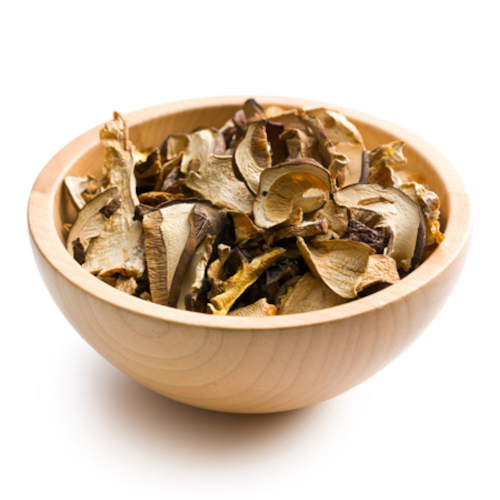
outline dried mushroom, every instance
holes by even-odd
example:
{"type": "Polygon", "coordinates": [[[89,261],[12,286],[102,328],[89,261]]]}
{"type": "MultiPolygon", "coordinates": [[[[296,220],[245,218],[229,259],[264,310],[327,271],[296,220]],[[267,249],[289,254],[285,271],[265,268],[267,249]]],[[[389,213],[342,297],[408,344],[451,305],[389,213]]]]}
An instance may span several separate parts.
{"type": "Polygon", "coordinates": [[[305,192],[313,188],[329,192],[331,188],[331,179],[328,170],[314,160],[302,159],[295,159],[262,171],[260,179],[259,191],[253,203],[253,209],[254,219],[257,226],[268,229],[285,221],[297,206],[297,204],[305,192]]]}
{"type": "Polygon", "coordinates": [[[143,300],[198,313],[245,317],[264,317],[322,310],[361,298],[398,282],[422,262],[423,247],[427,256],[444,238],[439,226],[440,200],[419,173],[412,170],[402,152],[403,141],[394,141],[367,151],[357,127],[339,112],[324,108],[288,109],[278,106],[263,106],[250,97],[219,130],[201,122],[194,130],[181,130],[166,137],[162,144],[150,144],[139,150],[129,141],[127,124],[117,112],[99,134],[106,151],[101,181],[91,176],[68,176],[65,180],[66,189],[79,212],[76,219],[63,225],[68,233],[66,246],[69,253],[82,267],[116,289],[143,300]]]}
{"type": "Polygon", "coordinates": [[[357,184],[342,189],[333,194],[334,200],[338,205],[352,209],[361,209],[367,211],[371,216],[371,223],[366,224],[375,228],[386,228],[390,233],[387,249],[387,254],[395,259],[399,268],[408,271],[415,266],[419,259],[424,245],[425,237],[425,230],[421,223],[421,214],[418,204],[414,202],[400,190],[392,187],[383,187],[377,184],[357,184]]]}

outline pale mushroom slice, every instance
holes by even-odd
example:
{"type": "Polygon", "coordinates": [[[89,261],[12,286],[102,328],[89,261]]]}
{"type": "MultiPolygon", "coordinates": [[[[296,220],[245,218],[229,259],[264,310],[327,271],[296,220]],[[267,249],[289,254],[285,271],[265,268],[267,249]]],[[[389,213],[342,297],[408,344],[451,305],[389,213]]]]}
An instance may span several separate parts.
{"type": "Polygon", "coordinates": [[[340,142],[334,145],[339,152],[347,157],[348,161],[339,179],[338,186],[339,188],[358,183],[366,183],[369,175],[369,156],[361,143],[340,142]]]}
{"type": "Polygon", "coordinates": [[[186,310],[186,299],[189,294],[189,300],[195,302],[202,288],[204,278],[207,265],[212,253],[213,246],[215,239],[215,235],[208,234],[197,248],[194,254],[183,278],[178,301],[176,308],[186,310]]]}
{"type": "Polygon", "coordinates": [[[142,225],[140,221],[134,220],[135,208],[139,203],[136,193],[134,170],[135,161],[133,154],[133,146],[129,140],[129,134],[127,125],[121,114],[114,112],[114,119],[106,123],[100,133],[100,141],[106,148],[103,170],[109,181],[109,187],[117,187],[121,197],[121,204],[112,217],[106,220],[106,224],[100,235],[92,240],[88,247],[83,268],[101,278],[118,273],[125,276],[141,277],[145,270],[145,261],[142,225]]]}
{"type": "Polygon", "coordinates": [[[440,211],[440,201],[437,194],[425,188],[422,184],[415,182],[406,182],[399,186],[400,190],[420,205],[425,219],[426,229],[426,233],[425,246],[430,246],[435,244],[439,244],[444,240],[444,236],[440,231],[440,225],[439,221],[440,211]]]}
{"type": "Polygon", "coordinates": [[[138,285],[134,277],[118,276],[116,283],[115,288],[130,295],[134,295],[137,290],[138,285]]]}
{"type": "Polygon", "coordinates": [[[250,192],[245,183],[236,178],[233,168],[232,160],[232,156],[228,155],[216,155],[210,154],[205,164],[196,172],[190,171],[185,185],[204,198],[210,200],[216,205],[239,211],[247,214],[251,214],[255,196],[250,192]]]}
{"type": "Polygon", "coordinates": [[[356,285],[368,266],[369,256],[375,253],[373,249],[362,243],[345,240],[333,240],[307,244],[302,238],[298,236],[297,245],[305,261],[313,275],[321,280],[334,292],[344,298],[354,298],[357,294],[356,285]]]}
{"type": "Polygon", "coordinates": [[[192,171],[197,172],[204,168],[210,155],[215,154],[220,154],[225,152],[225,140],[217,129],[207,127],[198,129],[188,135],[188,145],[184,150],[184,154],[181,161],[181,171],[184,175],[192,171]]]}
{"type": "Polygon", "coordinates": [[[271,167],[271,154],[267,138],[266,127],[267,123],[265,119],[250,123],[243,138],[236,148],[233,159],[235,168],[252,193],[257,194],[261,172],[265,169],[271,167]]]}
{"type": "Polygon", "coordinates": [[[209,310],[214,314],[221,315],[226,315],[239,297],[247,288],[256,282],[260,275],[285,253],[285,249],[275,248],[268,252],[256,257],[249,263],[244,260],[243,264],[234,275],[224,282],[224,292],[212,298],[208,306],[209,310]]]}
{"type": "Polygon", "coordinates": [[[342,297],[330,289],[322,280],[315,277],[310,273],[306,273],[301,277],[299,281],[292,286],[283,297],[278,315],[302,313],[324,309],[332,307],[346,303],[349,299],[342,297]]]}
{"type": "Polygon", "coordinates": [[[331,175],[322,165],[311,159],[294,159],[262,171],[258,194],[253,203],[253,210],[255,225],[267,229],[284,222],[297,207],[297,203],[304,193],[313,188],[328,192],[331,190],[331,175]]]}
{"type": "Polygon", "coordinates": [[[72,176],[72,175],[65,178],[64,183],[68,191],[75,206],[80,210],[93,198],[99,194],[102,193],[107,183],[107,179],[99,180],[90,175],[82,177],[78,176],[72,176]]]}
{"type": "Polygon", "coordinates": [[[153,302],[174,307],[178,304],[184,278],[197,247],[207,235],[219,236],[225,226],[226,220],[226,211],[211,206],[206,202],[192,201],[187,199],[174,201],[162,208],[144,215],[143,222],[145,234],[145,248],[151,292],[153,302]]]}
{"type": "Polygon", "coordinates": [[[178,203],[146,214],[143,219],[143,224],[145,235],[145,251],[147,263],[151,294],[153,302],[164,305],[168,305],[169,293],[176,269],[191,231],[191,226],[189,217],[194,207],[194,203],[178,203]]]}
{"type": "Polygon", "coordinates": [[[262,298],[252,304],[242,307],[228,313],[228,316],[239,317],[263,317],[272,316],[276,315],[277,311],[277,306],[268,303],[266,298],[262,298]]]}
{"type": "Polygon", "coordinates": [[[304,131],[299,129],[292,129],[294,128],[285,130],[280,136],[280,139],[284,140],[286,143],[289,159],[304,158],[316,158],[320,155],[317,150],[317,142],[315,138],[304,131]]]}
{"type": "Polygon", "coordinates": [[[105,227],[107,219],[101,210],[120,195],[118,188],[114,187],[109,189],[98,195],[82,207],[70,229],[67,240],[67,249],[71,256],[81,264],[85,261],[85,255],[91,240],[99,236],[105,227]]]}
{"type": "Polygon", "coordinates": [[[372,285],[380,283],[394,284],[401,280],[397,269],[397,265],[395,260],[389,256],[376,254],[378,255],[370,255],[367,269],[360,278],[356,285],[356,292],[359,292],[372,285]]]}
{"type": "Polygon", "coordinates": [[[189,134],[182,133],[180,134],[172,134],[168,136],[163,145],[161,151],[162,155],[168,162],[177,157],[187,149],[189,144],[189,134]]]}
{"type": "Polygon", "coordinates": [[[371,217],[364,223],[373,228],[387,228],[390,233],[386,254],[395,259],[399,268],[407,271],[416,266],[420,259],[425,241],[425,225],[419,206],[399,189],[390,187],[383,187],[377,184],[356,184],[342,189],[333,194],[334,201],[340,206],[351,209],[366,210],[371,217]]]}
{"type": "Polygon", "coordinates": [[[373,150],[369,154],[370,164],[369,168],[370,172],[368,178],[368,183],[376,183],[386,187],[399,187],[401,182],[395,173],[393,169],[404,167],[407,162],[402,150],[404,145],[404,141],[393,141],[393,142],[380,146],[373,150]]]}

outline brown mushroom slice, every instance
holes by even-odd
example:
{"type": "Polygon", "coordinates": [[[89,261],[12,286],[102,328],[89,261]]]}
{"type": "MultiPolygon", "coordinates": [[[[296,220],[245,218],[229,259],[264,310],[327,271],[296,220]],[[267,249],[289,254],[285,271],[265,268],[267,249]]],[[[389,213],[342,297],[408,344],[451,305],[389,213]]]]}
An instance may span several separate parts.
{"type": "Polygon", "coordinates": [[[368,179],[368,183],[376,183],[386,187],[399,187],[401,182],[395,173],[394,168],[402,167],[406,165],[407,161],[403,154],[402,150],[404,145],[404,141],[395,141],[378,147],[369,153],[370,163],[370,172],[368,179]]]}
{"type": "MultiPolygon", "coordinates": [[[[140,181],[143,181],[143,185],[149,185],[148,182],[144,183],[144,180],[154,177],[160,172],[161,168],[160,152],[159,149],[155,149],[147,156],[145,161],[136,161],[134,169],[135,175],[138,182],[138,185],[142,185],[140,181]]],[[[156,180],[152,182],[155,184],[156,180]]]]}
{"type": "Polygon", "coordinates": [[[387,248],[387,255],[395,259],[399,268],[408,271],[416,264],[416,257],[422,251],[425,238],[425,229],[421,225],[420,207],[399,189],[390,187],[383,187],[377,184],[355,184],[342,189],[332,195],[337,205],[351,209],[363,209],[373,216],[370,221],[363,221],[369,226],[375,229],[380,228],[386,228],[391,232],[387,248]]]}
{"type": "Polygon", "coordinates": [[[191,294],[192,300],[196,300],[201,290],[208,262],[212,253],[213,244],[215,240],[215,235],[207,235],[197,248],[194,254],[183,278],[178,301],[177,306],[178,309],[186,309],[185,302],[185,298],[187,294],[191,294]]]}
{"type": "Polygon", "coordinates": [[[325,219],[328,221],[328,225],[329,229],[338,235],[342,235],[348,226],[349,220],[346,209],[335,204],[331,199],[327,199],[327,200],[323,207],[316,212],[313,217],[315,221],[325,219]]]}
{"type": "Polygon", "coordinates": [[[369,174],[369,162],[365,161],[363,152],[365,151],[363,145],[359,143],[339,142],[335,146],[339,152],[347,157],[348,161],[342,173],[342,182],[338,183],[339,188],[354,184],[366,182],[369,174]]]}
{"type": "Polygon", "coordinates": [[[310,270],[315,276],[323,281],[332,291],[345,298],[353,298],[357,295],[356,286],[360,278],[366,270],[368,266],[369,256],[375,253],[373,249],[362,243],[345,240],[333,240],[307,244],[302,238],[297,237],[297,245],[304,259],[310,270]]]}
{"type": "Polygon", "coordinates": [[[289,159],[302,158],[318,158],[317,145],[316,138],[299,129],[287,129],[280,135],[280,139],[284,140],[286,143],[289,159]]]}
{"type": "Polygon", "coordinates": [[[330,289],[322,280],[315,277],[310,273],[306,273],[300,280],[291,287],[283,298],[278,315],[293,314],[314,311],[332,307],[346,303],[349,299],[342,297],[330,289]]]}
{"type": "Polygon", "coordinates": [[[239,317],[262,317],[273,316],[277,314],[277,309],[275,305],[268,303],[266,298],[263,298],[251,304],[240,308],[235,310],[228,313],[228,316],[239,317]]]}
{"type": "Polygon", "coordinates": [[[264,111],[265,117],[269,119],[282,115],[287,112],[287,109],[283,108],[282,106],[276,105],[269,105],[264,108],[264,111]]]}
{"type": "Polygon", "coordinates": [[[135,219],[135,206],[139,204],[135,188],[133,145],[129,142],[127,125],[121,114],[114,112],[114,119],[106,123],[100,132],[100,139],[106,150],[103,166],[104,173],[109,180],[109,186],[118,188],[121,198],[121,204],[112,217],[106,220],[106,224],[100,235],[92,240],[88,247],[83,267],[93,274],[97,274],[99,278],[117,273],[127,276],[141,277],[145,270],[145,262],[142,223],[135,219]]]}
{"type": "Polygon", "coordinates": [[[256,226],[250,217],[246,214],[241,212],[235,211],[228,211],[233,220],[236,241],[236,245],[240,246],[244,245],[250,241],[260,237],[264,234],[264,230],[256,226]]]}
{"type": "Polygon", "coordinates": [[[317,189],[310,189],[300,198],[299,198],[294,202],[293,207],[294,209],[298,208],[302,209],[303,214],[309,214],[315,212],[320,209],[324,206],[327,200],[327,192],[317,189]]]}
{"type": "Polygon", "coordinates": [[[234,165],[251,192],[255,195],[258,191],[260,176],[261,172],[265,169],[271,167],[271,155],[267,139],[266,126],[266,120],[261,120],[250,123],[243,138],[236,148],[234,155],[234,165]]]}
{"type": "Polygon", "coordinates": [[[331,188],[331,180],[330,173],[316,161],[309,159],[295,159],[262,171],[258,194],[253,204],[254,219],[257,226],[267,229],[285,221],[297,206],[298,201],[304,193],[313,188],[329,192],[331,188]]]}
{"type": "Polygon", "coordinates": [[[188,135],[188,145],[184,150],[184,154],[181,163],[181,171],[184,175],[191,171],[196,172],[201,170],[205,165],[209,156],[216,152],[220,153],[225,151],[225,142],[223,149],[220,151],[220,134],[217,129],[207,127],[198,129],[188,135]]]}
{"type": "Polygon", "coordinates": [[[264,109],[259,105],[255,99],[249,98],[243,105],[243,111],[244,111],[247,123],[250,123],[258,120],[262,120],[264,117],[264,109]]]}
{"type": "Polygon", "coordinates": [[[326,234],[328,231],[328,221],[325,219],[315,221],[306,221],[299,225],[291,226],[286,227],[277,231],[271,232],[266,244],[271,245],[276,241],[283,239],[295,237],[300,237],[304,238],[311,237],[321,234],[326,234]]]}
{"type": "Polygon", "coordinates": [[[134,277],[118,276],[115,286],[116,289],[126,293],[130,295],[134,295],[138,287],[137,283],[134,277]]]}
{"type": "Polygon", "coordinates": [[[194,207],[194,203],[180,203],[170,205],[159,210],[146,214],[143,219],[143,224],[145,235],[145,249],[150,285],[151,294],[153,302],[164,305],[168,304],[170,288],[180,259],[191,231],[190,215],[194,207]]]}
{"type": "Polygon", "coordinates": [[[258,279],[260,275],[285,253],[285,249],[277,248],[254,258],[250,263],[244,262],[241,268],[224,283],[224,292],[214,297],[210,300],[209,309],[213,314],[222,315],[226,315],[241,294],[258,279]]]}
{"type": "Polygon", "coordinates": [[[84,207],[87,202],[103,191],[104,187],[107,183],[107,179],[97,180],[94,176],[89,175],[84,177],[74,176],[67,176],[64,181],[64,183],[76,207],[80,210],[84,207]]]}
{"type": "Polygon", "coordinates": [[[236,178],[233,168],[232,161],[232,156],[227,155],[209,155],[207,161],[198,172],[190,172],[185,185],[204,198],[210,200],[216,205],[239,211],[247,214],[251,214],[253,205],[254,196],[248,189],[245,183],[236,178]]]}
{"type": "Polygon", "coordinates": [[[341,239],[361,242],[366,244],[375,250],[377,254],[382,254],[384,250],[387,238],[385,234],[386,230],[382,228],[372,229],[356,219],[351,219],[346,230],[342,234],[341,239]]]}
{"type": "Polygon", "coordinates": [[[356,286],[356,291],[359,292],[372,285],[379,283],[394,284],[400,280],[396,262],[393,258],[385,255],[370,255],[367,269],[360,278],[356,286]]]}
{"type": "Polygon", "coordinates": [[[422,210],[425,219],[426,229],[426,233],[425,246],[430,246],[435,244],[439,244],[444,240],[444,236],[440,231],[440,225],[439,221],[440,211],[440,201],[437,194],[425,188],[422,184],[415,182],[406,182],[400,185],[399,189],[413,200],[419,204],[422,210]]]}
{"type": "Polygon", "coordinates": [[[207,277],[212,288],[213,294],[216,295],[223,293],[224,289],[224,284],[222,278],[224,266],[230,255],[231,251],[231,247],[227,245],[223,244],[219,244],[217,248],[218,255],[218,259],[217,259],[211,263],[207,270],[207,277]]]}
{"type": "Polygon", "coordinates": [[[67,249],[71,256],[75,258],[79,263],[83,263],[82,252],[84,257],[91,240],[100,235],[104,228],[107,220],[100,210],[106,206],[119,195],[119,189],[115,187],[109,189],[98,195],[82,207],[70,229],[67,240],[67,249]],[[75,249],[78,253],[75,257],[75,249]],[[78,243],[74,244],[78,239],[78,243]]]}

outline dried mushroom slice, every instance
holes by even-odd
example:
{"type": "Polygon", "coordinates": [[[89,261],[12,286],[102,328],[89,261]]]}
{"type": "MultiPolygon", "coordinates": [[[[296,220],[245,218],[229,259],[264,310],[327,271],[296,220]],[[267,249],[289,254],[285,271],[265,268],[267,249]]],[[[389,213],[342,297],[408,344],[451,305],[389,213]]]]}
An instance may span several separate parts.
{"type": "Polygon", "coordinates": [[[186,182],[187,186],[202,197],[212,201],[216,205],[239,211],[247,214],[251,214],[254,200],[254,196],[248,189],[245,183],[236,178],[233,169],[232,160],[232,156],[209,155],[207,161],[198,172],[190,172],[186,182]]]}
{"type": "Polygon", "coordinates": [[[218,258],[210,264],[207,270],[207,277],[212,288],[213,294],[216,295],[223,293],[224,289],[224,285],[222,277],[225,264],[229,257],[231,252],[231,247],[227,245],[223,244],[219,244],[217,248],[218,258]]]}
{"type": "Polygon", "coordinates": [[[361,135],[355,125],[351,122],[342,114],[337,111],[324,108],[314,108],[306,111],[307,114],[317,117],[321,121],[326,135],[331,142],[335,145],[340,142],[346,142],[364,144],[361,135]]]}
{"type": "Polygon", "coordinates": [[[365,210],[372,216],[370,221],[365,221],[366,224],[374,229],[385,228],[389,230],[390,236],[387,246],[387,255],[395,259],[399,268],[408,271],[418,263],[425,239],[425,228],[421,223],[421,214],[418,204],[414,202],[406,195],[398,189],[390,187],[385,188],[377,184],[356,184],[342,189],[333,194],[334,200],[337,205],[351,209],[365,210]]]}
{"type": "Polygon", "coordinates": [[[64,181],[66,187],[76,207],[81,210],[85,205],[88,202],[103,191],[104,187],[107,183],[107,179],[97,180],[94,176],[89,175],[84,177],[74,176],[67,176],[64,181]]]}
{"type": "Polygon", "coordinates": [[[177,307],[179,309],[186,309],[186,297],[189,293],[189,300],[195,302],[202,288],[208,262],[212,253],[213,246],[215,239],[215,235],[208,234],[200,244],[194,254],[183,278],[178,300],[177,307]]]}
{"type": "Polygon", "coordinates": [[[261,172],[265,169],[271,167],[271,154],[267,139],[266,126],[266,120],[261,120],[250,123],[243,138],[236,148],[233,159],[236,171],[252,193],[256,194],[258,190],[260,177],[261,172]]]}
{"type": "Polygon", "coordinates": [[[101,278],[118,273],[125,276],[141,277],[145,270],[145,262],[142,225],[140,221],[135,220],[135,206],[139,204],[135,189],[134,164],[133,147],[128,138],[128,128],[126,123],[119,113],[114,113],[114,119],[106,123],[100,133],[101,142],[106,148],[103,170],[109,181],[109,186],[118,188],[121,198],[121,204],[112,217],[106,219],[105,227],[98,237],[94,238],[89,244],[83,268],[101,278]]]}
{"type": "Polygon", "coordinates": [[[339,188],[358,183],[366,183],[369,175],[369,159],[368,155],[364,154],[366,151],[361,143],[339,142],[335,146],[339,152],[347,157],[348,161],[342,173],[341,180],[338,184],[339,188]]]}
{"type": "Polygon", "coordinates": [[[402,150],[404,145],[404,141],[394,141],[388,144],[380,146],[370,152],[369,155],[370,163],[368,181],[370,183],[376,183],[386,187],[400,187],[401,181],[394,172],[394,168],[402,167],[406,165],[407,161],[403,154],[402,150]]]}
{"type": "Polygon", "coordinates": [[[243,105],[243,111],[245,115],[247,124],[264,118],[264,109],[259,105],[255,99],[249,98],[243,105]]]}
{"type": "Polygon", "coordinates": [[[103,230],[106,224],[106,217],[102,214],[101,210],[119,196],[119,190],[115,187],[107,190],[97,196],[83,206],[76,219],[70,228],[67,240],[67,249],[71,256],[75,258],[81,265],[84,262],[87,249],[91,240],[99,236],[103,230]]]}
{"type": "Polygon", "coordinates": [[[181,293],[183,280],[198,246],[204,239],[208,235],[218,236],[224,229],[226,222],[226,211],[211,206],[207,203],[195,202],[187,200],[177,200],[158,210],[144,215],[143,222],[145,234],[145,248],[152,298],[155,303],[176,307],[181,293]]]}
{"type": "Polygon", "coordinates": [[[345,298],[354,298],[357,294],[356,286],[360,278],[366,270],[368,266],[369,256],[373,254],[374,250],[368,246],[362,243],[352,241],[340,240],[333,240],[320,242],[312,244],[307,244],[300,236],[297,240],[297,245],[305,261],[313,275],[323,281],[332,291],[345,298]]]}
{"type": "Polygon", "coordinates": [[[285,227],[277,231],[270,232],[266,244],[271,245],[276,241],[283,239],[295,237],[300,237],[304,238],[311,237],[321,234],[326,234],[328,231],[328,221],[325,219],[314,221],[306,221],[298,225],[285,227]]]}
{"type": "Polygon", "coordinates": [[[280,315],[301,313],[319,310],[339,305],[347,302],[349,300],[341,296],[334,292],[321,280],[315,277],[310,273],[306,273],[290,288],[282,300],[280,309],[278,313],[280,315]]]}
{"type": "Polygon", "coordinates": [[[222,315],[226,315],[241,294],[249,287],[256,282],[260,275],[285,253],[285,249],[276,248],[253,259],[251,263],[244,262],[242,266],[235,275],[231,276],[228,280],[224,282],[224,292],[214,297],[210,300],[209,309],[213,314],[222,315]]]}
{"type": "Polygon", "coordinates": [[[292,129],[294,128],[285,130],[281,135],[280,138],[286,142],[288,153],[288,159],[305,158],[313,158],[318,157],[317,146],[316,140],[313,136],[309,135],[304,131],[299,129],[292,129]]]}
{"type": "Polygon", "coordinates": [[[426,233],[425,246],[430,246],[435,244],[439,244],[444,240],[444,236],[440,231],[440,225],[439,221],[440,211],[440,201],[438,196],[433,192],[425,188],[422,184],[415,182],[405,182],[398,188],[415,202],[419,204],[422,210],[425,219],[426,229],[426,233]]]}
{"type": "Polygon", "coordinates": [[[338,236],[343,234],[347,228],[349,221],[348,214],[346,209],[337,205],[330,199],[328,199],[323,207],[314,214],[314,220],[319,220],[326,219],[328,223],[328,228],[338,236]]]}
{"type": "Polygon", "coordinates": [[[246,245],[250,241],[259,238],[264,234],[264,230],[256,226],[250,217],[246,214],[242,212],[234,211],[229,211],[233,221],[236,241],[236,245],[241,246],[246,245]]]}
{"type": "Polygon", "coordinates": [[[297,159],[263,170],[261,175],[258,195],[253,204],[254,219],[257,226],[267,229],[286,221],[296,207],[298,202],[305,192],[313,188],[329,192],[331,188],[331,182],[330,173],[316,161],[309,159],[297,159]]]}
{"type": "Polygon", "coordinates": [[[222,136],[217,129],[211,128],[201,128],[188,135],[188,145],[184,150],[184,154],[181,163],[181,171],[184,175],[192,171],[197,172],[204,168],[209,156],[213,154],[221,154],[225,152],[225,142],[222,136]]]}
{"type": "Polygon", "coordinates": [[[252,304],[248,305],[235,310],[228,313],[228,316],[241,317],[261,317],[272,316],[276,315],[277,311],[276,306],[272,304],[268,304],[266,298],[262,298],[252,304]]]}
{"type": "Polygon", "coordinates": [[[189,134],[170,134],[167,138],[162,146],[161,151],[162,156],[167,162],[177,157],[187,149],[189,142],[189,134]]]}
{"type": "Polygon", "coordinates": [[[400,280],[396,262],[393,258],[385,255],[371,255],[368,262],[368,266],[366,270],[360,278],[356,286],[356,291],[359,292],[372,285],[379,283],[394,284],[400,280]]]}
{"type": "Polygon", "coordinates": [[[118,276],[116,283],[115,288],[130,295],[134,295],[137,290],[138,286],[136,281],[134,277],[118,276]]]}

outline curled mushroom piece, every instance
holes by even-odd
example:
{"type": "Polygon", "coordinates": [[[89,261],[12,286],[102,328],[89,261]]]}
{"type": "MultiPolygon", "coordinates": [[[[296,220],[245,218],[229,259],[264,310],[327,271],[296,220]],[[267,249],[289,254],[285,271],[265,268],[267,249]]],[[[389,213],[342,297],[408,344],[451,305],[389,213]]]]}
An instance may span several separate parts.
{"type": "Polygon", "coordinates": [[[425,219],[426,229],[426,233],[425,246],[430,246],[435,244],[439,244],[444,240],[444,236],[440,231],[440,225],[439,221],[440,211],[440,201],[438,196],[433,192],[425,188],[422,184],[415,182],[405,182],[398,188],[415,202],[419,204],[422,210],[425,219]]]}
{"type": "Polygon", "coordinates": [[[344,155],[348,160],[346,165],[339,180],[338,185],[339,188],[354,184],[367,182],[369,173],[369,157],[362,144],[358,143],[340,142],[335,145],[339,152],[344,155]]]}
{"type": "Polygon", "coordinates": [[[370,255],[374,254],[374,250],[365,244],[357,242],[344,240],[336,240],[324,241],[307,245],[300,236],[297,240],[297,245],[305,261],[313,275],[321,280],[334,292],[344,298],[354,298],[357,294],[357,283],[367,268],[370,255]]]}
{"type": "Polygon", "coordinates": [[[106,148],[103,170],[109,181],[109,186],[118,188],[121,198],[121,204],[112,217],[106,218],[106,223],[100,235],[92,240],[88,246],[83,267],[92,274],[96,274],[101,278],[118,273],[125,276],[141,277],[145,270],[145,262],[142,223],[134,219],[135,213],[135,206],[139,203],[135,188],[133,147],[128,138],[128,128],[126,123],[119,113],[114,113],[114,119],[106,123],[100,133],[101,142],[106,148]]]}
{"type": "Polygon", "coordinates": [[[232,156],[226,155],[209,155],[206,163],[202,166],[198,172],[190,171],[186,183],[187,186],[204,198],[211,200],[214,204],[242,212],[247,214],[251,214],[254,200],[254,196],[248,189],[245,183],[236,178],[233,169],[232,156]]]}
{"type": "Polygon", "coordinates": [[[315,277],[310,273],[306,273],[293,285],[290,288],[282,300],[280,309],[278,313],[279,315],[300,313],[314,311],[336,306],[348,302],[347,298],[342,297],[330,289],[322,280],[315,277]]]}
{"type": "Polygon", "coordinates": [[[268,245],[272,245],[276,241],[283,239],[295,237],[301,237],[303,238],[315,236],[321,234],[326,234],[328,231],[328,222],[325,218],[317,221],[306,221],[298,225],[285,227],[277,231],[270,232],[267,241],[268,245]]]}
{"type": "Polygon", "coordinates": [[[369,154],[370,164],[369,168],[370,172],[368,178],[368,183],[376,183],[386,187],[399,187],[401,182],[395,173],[394,168],[406,166],[407,161],[403,154],[402,150],[404,145],[404,141],[394,141],[388,144],[380,146],[373,150],[369,154]]]}
{"type": "Polygon", "coordinates": [[[84,177],[74,176],[67,176],[64,181],[66,187],[76,207],[80,210],[93,198],[102,192],[107,183],[107,179],[97,180],[94,176],[89,175],[84,177]]]}
{"type": "Polygon", "coordinates": [[[399,268],[408,271],[419,262],[425,240],[425,231],[421,219],[421,212],[417,203],[413,202],[408,196],[398,189],[390,187],[385,188],[377,184],[356,184],[342,189],[333,194],[334,200],[339,206],[351,209],[359,209],[366,210],[372,218],[364,223],[375,229],[380,228],[388,228],[390,235],[386,254],[395,259],[399,268]]]}
{"type": "Polygon", "coordinates": [[[272,304],[268,304],[266,298],[263,298],[247,306],[242,307],[228,313],[228,316],[239,317],[261,317],[272,316],[276,315],[277,311],[276,306],[272,304]]]}
{"type": "Polygon", "coordinates": [[[261,174],[258,194],[253,204],[254,219],[257,226],[268,229],[285,221],[297,206],[298,202],[305,192],[313,188],[328,192],[331,188],[331,180],[330,173],[325,168],[315,161],[310,159],[297,159],[288,161],[282,164],[263,170],[261,174]]]}
{"type": "Polygon", "coordinates": [[[70,229],[67,240],[67,249],[71,256],[75,258],[81,265],[84,261],[86,252],[91,240],[99,236],[106,225],[106,219],[101,210],[120,195],[118,188],[114,187],[109,189],[98,195],[86,204],[82,208],[70,229]]]}
{"type": "Polygon", "coordinates": [[[254,240],[262,236],[266,232],[261,228],[257,227],[252,220],[246,213],[234,211],[228,211],[233,220],[236,241],[236,245],[240,246],[246,244],[250,241],[254,240]]]}
{"type": "Polygon", "coordinates": [[[255,195],[258,190],[261,171],[271,166],[271,155],[267,140],[266,127],[266,119],[253,122],[249,125],[243,138],[236,148],[233,159],[235,168],[241,178],[246,184],[249,190],[255,195]]]}
{"type": "Polygon", "coordinates": [[[192,171],[197,172],[204,167],[209,156],[213,154],[224,154],[225,150],[225,142],[223,136],[217,129],[211,128],[201,128],[188,135],[188,143],[184,150],[184,154],[181,163],[181,171],[184,175],[192,171]]]}
{"type": "Polygon", "coordinates": [[[253,259],[251,263],[244,262],[235,275],[231,276],[224,284],[224,292],[214,297],[210,300],[209,309],[213,314],[222,315],[226,315],[232,306],[241,294],[258,279],[260,275],[285,253],[285,249],[277,248],[267,253],[261,255],[253,259]]]}

